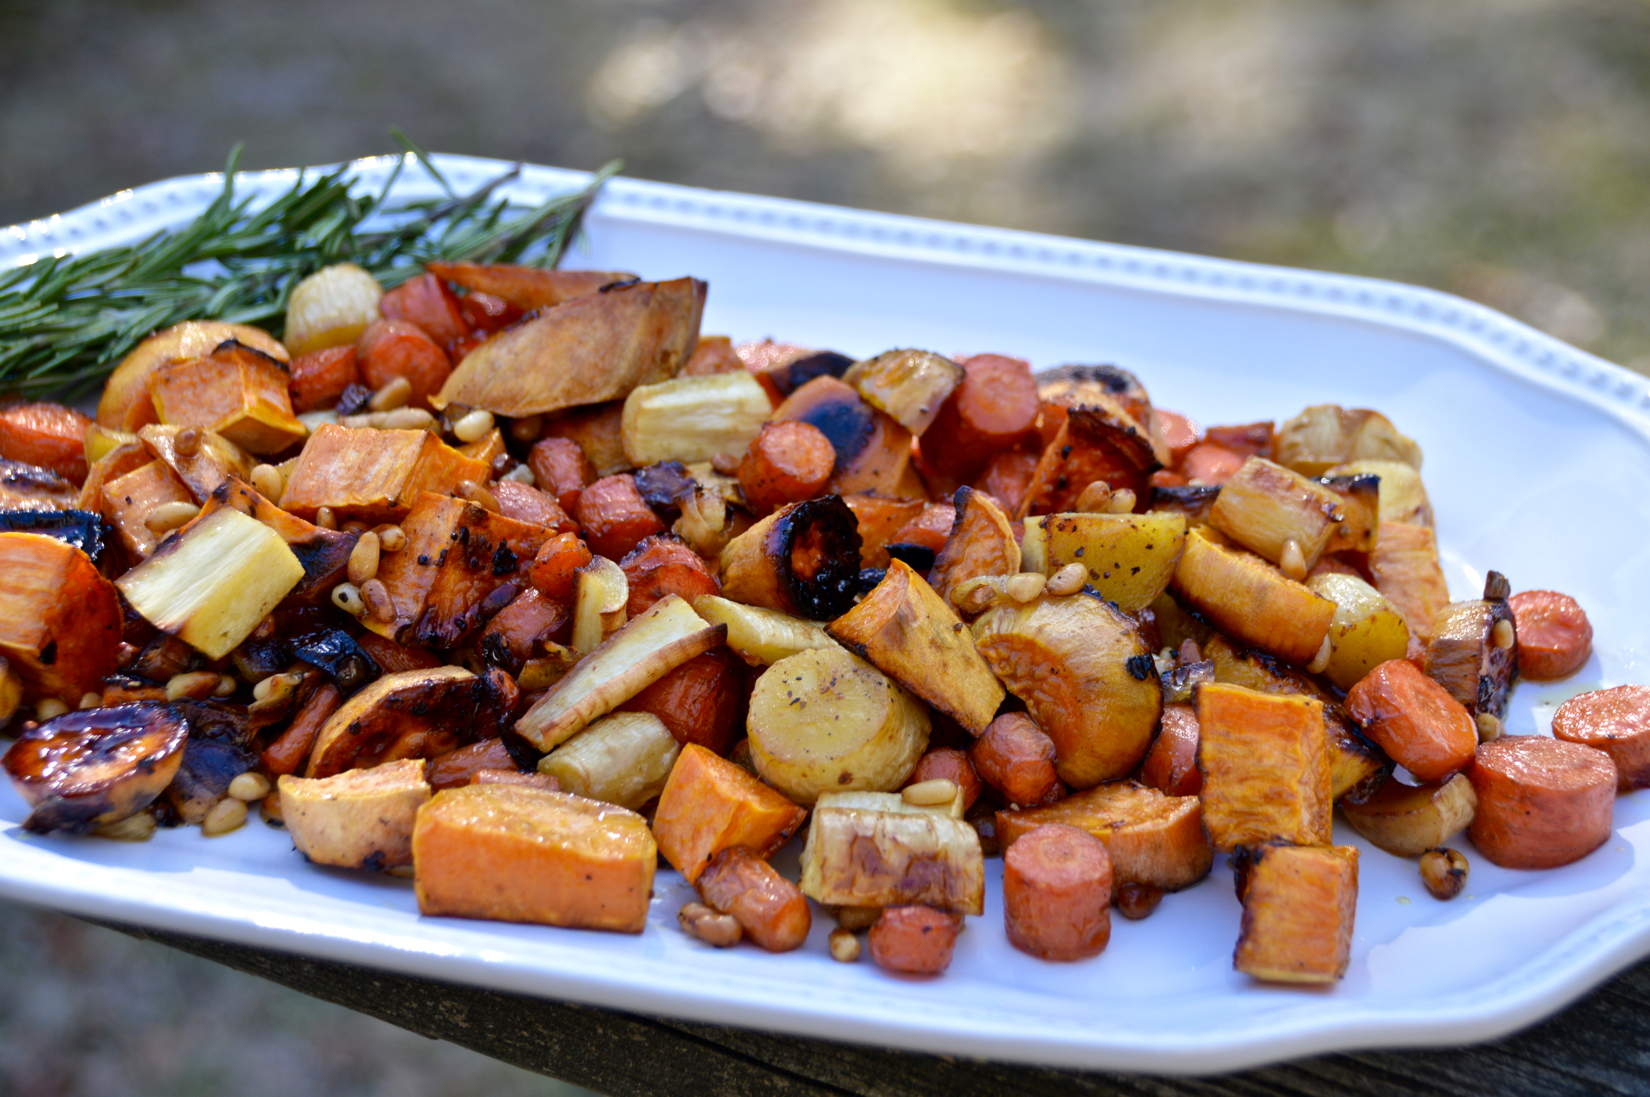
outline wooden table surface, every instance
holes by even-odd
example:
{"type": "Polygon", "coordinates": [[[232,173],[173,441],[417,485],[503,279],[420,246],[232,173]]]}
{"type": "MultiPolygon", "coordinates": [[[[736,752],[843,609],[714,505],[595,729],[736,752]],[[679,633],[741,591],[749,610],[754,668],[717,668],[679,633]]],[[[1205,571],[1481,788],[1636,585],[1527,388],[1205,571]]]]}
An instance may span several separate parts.
{"type": "Polygon", "coordinates": [[[396,974],[121,925],[109,926],[125,933],[164,944],[524,1068],[617,1097],[785,1095],[789,1097],[1003,1097],[1036,1094],[1216,1095],[1559,1094],[1650,1094],[1650,961],[1629,969],[1549,1020],[1500,1041],[1466,1048],[1338,1053],[1226,1076],[1191,1078],[1069,1072],[865,1047],[624,1013],[436,982],[396,974]]]}

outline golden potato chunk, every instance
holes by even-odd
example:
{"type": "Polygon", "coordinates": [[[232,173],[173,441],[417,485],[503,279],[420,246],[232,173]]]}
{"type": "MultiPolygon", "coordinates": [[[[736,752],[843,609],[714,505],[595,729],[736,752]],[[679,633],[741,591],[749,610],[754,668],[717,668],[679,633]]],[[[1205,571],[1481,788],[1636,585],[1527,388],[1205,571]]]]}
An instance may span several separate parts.
{"type": "Polygon", "coordinates": [[[1126,613],[1135,613],[1147,606],[1166,589],[1179,561],[1188,526],[1184,514],[1158,512],[1142,514],[1063,513],[1027,519],[1024,547],[1026,564],[1037,562],[1045,573],[1051,576],[1073,562],[1083,564],[1087,570],[1087,584],[1126,613]]]}

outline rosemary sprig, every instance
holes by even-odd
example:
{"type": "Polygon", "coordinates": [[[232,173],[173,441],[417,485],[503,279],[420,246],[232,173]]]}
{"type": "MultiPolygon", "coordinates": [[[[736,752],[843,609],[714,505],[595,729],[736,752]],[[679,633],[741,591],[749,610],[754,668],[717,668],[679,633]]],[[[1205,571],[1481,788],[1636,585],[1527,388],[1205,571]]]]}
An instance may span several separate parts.
{"type": "Polygon", "coordinates": [[[347,261],[362,265],[388,289],[417,274],[426,261],[497,261],[549,267],[557,265],[604,182],[621,167],[617,160],[600,169],[585,188],[524,209],[493,193],[519,173],[519,165],[466,195],[457,195],[423,150],[396,129],[394,137],[447,192],[446,198],[391,204],[387,195],[402,166],[377,194],[357,195],[358,179],[343,168],[312,178],[301,176],[289,190],[261,209],[234,196],[240,146],[230,153],[222,192],[192,223],[176,231],[159,233],[135,245],[42,260],[0,274],[0,391],[75,396],[92,389],[135,344],[155,330],[196,318],[264,326],[279,335],[290,290],[301,278],[325,266],[347,261]],[[375,214],[390,227],[365,232],[359,226],[375,214]]]}

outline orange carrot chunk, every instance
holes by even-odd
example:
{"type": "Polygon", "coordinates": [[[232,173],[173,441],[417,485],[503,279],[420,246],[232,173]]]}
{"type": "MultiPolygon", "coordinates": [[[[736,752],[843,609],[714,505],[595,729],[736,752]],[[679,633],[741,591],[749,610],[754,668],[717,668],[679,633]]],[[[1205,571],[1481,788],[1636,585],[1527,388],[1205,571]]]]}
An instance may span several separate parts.
{"type": "Polygon", "coordinates": [[[274,775],[296,774],[307,761],[319,732],[325,723],[342,704],[342,695],[336,686],[326,683],[317,688],[303,704],[287,729],[264,750],[261,758],[264,768],[274,775]]]}
{"type": "Polygon", "coordinates": [[[417,326],[443,348],[468,334],[469,326],[460,308],[458,299],[441,279],[427,272],[386,292],[379,301],[380,310],[385,319],[406,321],[417,326]]]}
{"type": "Polygon", "coordinates": [[[85,450],[86,431],[93,421],[79,412],[55,402],[12,403],[0,409],[0,458],[17,461],[47,469],[78,486],[84,482],[88,468],[85,450]]]}
{"type": "Polygon", "coordinates": [[[354,344],[327,348],[299,356],[291,362],[288,387],[294,413],[298,414],[333,407],[349,386],[361,383],[354,344]]]}
{"type": "Polygon", "coordinates": [[[451,371],[451,365],[445,350],[421,328],[407,321],[389,319],[375,321],[366,328],[357,344],[358,363],[364,384],[376,391],[397,378],[405,378],[413,388],[409,403],[414,407],[426,405],[428,396],[439,392],[451,371]]]}
{"type": "Polygon", "coordinates": [[[1611,757],[1618,769],[1618,792],[1650,786],[1650,685],[1631,684],[1581,694],[1564,702],[1555,713],[1552,725],[1553,737],[1603,751],[1611,757]]]}
{"type": "Polygon", "coordinates": [[[1403,659],[1381,663],[1353,687],[1346,697],[1346,710],[1384,751],[1423,782],[1437,782],[1470,763],[1479,740],[1474,719],[1444,688],[1403,659]]]}
{"type": "Polygon", "coordinates": [[[1618,782],[1616,766],[1608,754],[1576,743],[1536,736],[1511,736],[1481,745],[1467,774],[1479,802],[1469,833],[1474,845],[1493,863],[1506,868],[1534,869],[1555,867],[1574,862],[1605,843],[1611,833],[1613,804],[1618,782]]]}
{"type": "Polygon", "coordinates": [[[916,975],[938,975],[949,966],[962,919],[961,915],[946,913],[927,906],[906,905],[885,908],[869,931],[868,942],[871,957],[881,968],[903,974],[916,975]]]}
{"type": "Polygon", "coordinates": [[[1024,712],[1005,714],[994,719],[971,748],[970,757],[981,779],[998,791],[1012,804],[1022,806],[1040,804],[1058,783],[1055,743],[1024,712]]]}
{"type": "Polygon", "coordinates": [[[620,561],[629,584],[628,616],[634,618],[668,595],[676,593],[691,603],[696,596],[719,593],[720,584],[703,559],[685,544],[655,535],[646,539],[620,561]]]}
{"type": "Polygon", "coordinates": [[[720,755],[729,750],[743,726],[746,696],[743,664],[726,647],[719,647],[687,661],[640,691],[621,707],[622,711],[650,713],[658,717],[679,744],[699,744],[720,755]]]}
{"type": "Polygon", "coordinates": [[[737,846],[717,851],[699,876],[696,885],[705,904],[720,912],[732,915],[752,941],[770,952],[792,951],[803,943],[811,927],[811,910],[796,884],[782,876],[750,849],[737,846]]]}
{"type": "Polygon", "coordinates": [[[540,593],[551,599],[563,600],[572,597],[577,581],[577,570],[591,562],[594,554],[575,533],[561,533],[545,541],[527,570],[528,579],[540,593]]]}
{"type": "Polygon", "coordinates": [[[813,425],[799,421],[780,421],[765,423],[756,439],[752,441],[738,467],[738,478],[746,500],[759,516],[787,503],[812,498],[823,489],[834,468],[837,453],[826,435],[813,425]]]}
{"type": "Polygon", "coordinates": [[[1045,960],[1072,961],[1099,955],[1110,939],[1111,861],[1104,843],[1082,830],[1059,824],[1046,824],[1022,836],[1004,852],[1003,894],[1007,937],[1016,948],[1045,960]]]}
{"type": "Polygon", "coordinates": [[[1196,795],[1201,791],[1202,781],[1196,760],[1200,734],[1195,710],[1191,704],[1171,704],[1164,707],[1158,735],[1143,762],[1138,777],[1141,783],[1172,796],[1196,795]]]}
{"type": "Polygon", "coordinates": [[[582,491],[597,479],[596,471],[581,447],[571,439],[556,437],[542,439],[533,445],[528,457],[528,465],[534,474],[537,487],[555,498],[561,507],[570,514],[575,513],[582,491]]]}
{"type": "Polygon", "coordinates": [[[944,474],[966,482],[980,473],[996,453],[1017,443],[1034,430],[1041,407],[1036,383],[1028,362],[996,354],[982,354],[961,360],[965,375],[962,382],[948,397],[928,430],[923,433],[921,443],[925,462],[944,474]]]}
{"type": "Polygon", "coordinates": [[[630,475],[619,474],[600,478],[583,491],[574,513],[585,534],[586,541],[594,552],[615,561],[621,560],[647,537],[664,532],[664,524],[644,500],[630,475]]]}
{"type": "Polygon", "coordinates": [[[1543,681],[1563,678],[1580,669],[1590,656],[1593,631],[1585,611],[1570,596],[1552,591],[1538,590],[1514,593],[1508,600],[1515,621],[1519,672],[1523,677],[1543,681]]]}
{"type": "Polygon", "coordinates": [[[953,748],[936,748],[924,754],[904,784],[908,786],[939,779],[950,780],[962,790],[964,811],[970,809],[977,800],[984,785],[967,752],[953,748]]]}

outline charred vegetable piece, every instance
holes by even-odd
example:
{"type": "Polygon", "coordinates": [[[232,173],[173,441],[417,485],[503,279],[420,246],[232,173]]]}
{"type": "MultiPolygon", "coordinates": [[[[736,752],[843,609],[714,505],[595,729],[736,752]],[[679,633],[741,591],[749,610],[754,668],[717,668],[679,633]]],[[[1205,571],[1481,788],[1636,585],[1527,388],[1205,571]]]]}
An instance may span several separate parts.
{"type": "Polygon", "coordinates": [[[993,575],[1013,575],[1021,570],[1021,547],[1006,513],[990,495],[969,487],[958,488],[954,498],[956,517],[929,575],[929,580],[940,597],[948,601],[952,590],[967,579],[993,575]]]}
{"type": "Polygon", "coordinates": [[[1209,514],[1209,522],[1238,544],[1283,567],[1293,578],[1302,579],[1341,530],[1348,511],[1340,495],[1326,486],[1260,457],[1251,457],[1224,484],[1209,514]]]}
{"type": "Polygon", "coordinates": [[[186,825],[200,825],[214,805],[225,798],[232,780],[256,767],[260,756],[247,747],[251,735],[246,734],[244,717],[200,703],[179,703],[190,718],[190,734],[177,772],[166,788],[166,797],[186,825]]]}
{"type": "Polygon", "coordinates": [[[838,494],[877,492],[897,498],[926,498],[926,493],[911,463],[911,433],[891,417],[871,406],[847,383],[822,375],[793,392],[769,417],[775,421],[803,421],[815,427],[827,437],[835,453],[834,470],[825,490],[838,494]]]}
{"type": "Polygon", "coordinates": [[[176,774],[189,733],[188,723],[174,707],[162,703],[142,702],[71,712],[26,730],[7,752],[3,763],[19,794],[33,809],[23,827],[37,833],[56,831],[83,833],[131,817],[156,799],[176,774]]]}
{"type": "Polygon", "coordinates": [[[956,363],[933,352],[905,349],[890,351],[855,364],[841,377],[844,382],[854,387],[869,404],[892,417],[913,434],[920,435],[933,423],[946,399],[962,381],[965,371],[956,363]]]}
{"type": "Polygon", "coordinates": [[[95,566],[102,567],[112,532],[106,521],[98,514],[82,510],[59,511],[0,511],[0,532],[32,533],[54,538],[84,552],[95,566]]]}
{"type": "Polygon", "coordinates": [[[1441,783],[1413,786],[1390,780],[1376,792],[1360,802],[1342,802],[1343,816],[1358,832],[1378,847],[1397,856],[1416,857],[1428,850],[1442,845],[1471,824],[1477,808],[1477,798],[1471,783],[1464,774],[1456,773],[1441,783]]]}
{"type": "MultiPolygon", "coordinates": [[[[1383,481],[1382,477],[1373,473],[1348,473],[1322,477],[1317,482],[1340,497],[1343,519],[1334,531],[1325,547],[1327,553],[1348,551],[1368,553],[1375,547],[1380,519],[1379,494],[1383,481]]],[[[1409,467],[1400,465],[1403,469],[1415,475],[1409,467]]]]}
{"type": "Polygon", "coordinates": [[[1505,714],[1508,694],[1518,674],[1515,615],[1505,598],[1450,603],[1436,617],[1425,657],[1425,674],[1441,685],[1475,717],[1484,714],[1498,718],[1505,714]]]}
{"type": "Polygon", "coordinates": [[[1027,494],[1015,515],[1022,519],[1033,513],[1053,513],[1073,511],[1078,498],[1091,483],[1104,481],[1112,491],[1130,490],[1139,501],[1147,496],[1150,475],[1160,467],[1147,430],[1120,411],[1104,407],[1081,406],[1071,409],[1045,449],[1027,494]]]}
{"type": "Polygon", "coordinates": [[[122,612],[114,586],[99,573],[86,553],[62,540],[38,533],[0,533],[0,651],[23,682],[25,697],[32,700],[50,696],[74,703],[112,669],[122,633],[122,612]]]}
{"type": "Polygon", "coordinates": [[[1204,780],[1201,791],[1204,825],[1215,850],[1225,852],[1278,839],[1304,845],[1327,845],[1330,839],[1333,807],[1331,773],[1323,704],[1315,698],[1263,694],[1236,686],[1217,684],[1199,689],[1196,704],[1200,733],[1198,764],[1204,780]]]}
{"type": "MultiPolygon", "coordinates": [[[[846,355],[831,351],[811,351],[801,348],[792,348],[790,353],[773,360],[756,361],[754,357],[747,365],[766,388],[770,387],[776,399],[781,401],[809,382],[820,376],[840,378],[855,364],[855,360],[846,355]]],[[[760,351],[762,346],[747,344],[736,350],[742,354],[751,354],[753,346],[760,351]]]]}
{"type": "Polygon", "coordinates": [[[719,557],[724,595],[732,600],[814,620],[827,620],[839,616],[852,607],[860,569],[860,539],[853,511],[837,496],[827,496],[784,506],[730,542],[719,557]]]}
{"type": "Polygon", "coordinates": [[[433,791],[424,776],[424,761],[405,760],[367,769],[353,770],[323,779],[308,779],[282,775],[278,781],[283,820],[297,850],[313,863],[378,871],[412,864],[412,835],[418,809],[430,800],[433,791]]]}
{"type": "Polygon", "coordinates": [[[289,354],[282,344],[262,330],[250,326],[205,320],[177,324],[145,339],[123,359],[106,382],[98,404],[97,422],[107,428],[135,432],[146,424],[159,422],[150,392],[151,374],[163,367],[209,355],[227,340],[232,340],[285,362],[289,354]]]}
{"type": "Polygon", "coordinates": [[[453,666],[424,671],[410,671],[384,675],[337,709],[321,728],[305,770],[305,777],[320,778],[403,759],[437,757],[473,741],[496,736],[513,711],[519,695],[512,680],[496,668],[479,677],[462,668],[453,666]]]}
{"type": "Polygon", "coordinates": [[[1024,605],[1000,605],[987,611],[974,624],[973,633],[980,654],[1009,691],[1025,702],[1029,714],[1057,746],[1059,775],[1070,786],[1085,788],[1130,774],[1147,752],[1161,712],[1162,690],[1150,652],[1134,621],[1101,599],[1083,594],[1066,597],[1041,597],[1024,605]]]}
{"type": "Polygon", "coordinates": [[[307,635],[295,641],[291,647],[292,656],[324,671],[345,697],[350,696],[380,676],[381,669],[369,654],[347,633],[338,629],[329,629],[307,635]]]}
{"type": "Polygon", "coordinates": [[[1331,772],[1331,796],[1338,803],[1361,803],[1384,786],[1392,776],[1394,762],[1377,745],[1361,734],[1354,722],[1337,707],[1326,704],[1325,711],[1331,772]]]}
{"type": "Polygon", "coordinates": [[[983,909],[984,868],[978,835],[971,826],[941,810],[911,806],[896,793],[842,792],[822,795],[813,811],[802,856],[801,891],[817,902],[840,906],[884,907],[915,903],[965,914],[980,914],[983,909]]]}
{"type": "Polygon", "coordinates": [[[1386,460],[1402,462],[1418,470],[1422,463],[1421,449],[1414,441],[1402,435],[1384,415],[1367,409],[1344,409],[1336,405],[1318,405],[1308,408],[1279,428],[1276,443],[1277,462],[1305,475],[1320,476],[1334,466],[1356,460],[1386,460]]]}
{"type": "Polygon", "coordinates": [[[216,489],[230,479],[245,481],[250,479],[253,461],[246,452],[213,431],[202,428],[182,428],[174,426],[148,425],[138,433],[142,442],[157,458],[165,463],[188,489],[197,502],[204,504],[216,489]],[[177,438],[186,431],[193,431],[193,438],[181,446],[177,438]]]}
{"type": "Polygon", "coordinates": [[[1243,905],[1242,929],[1234,957],[1234,969],[1264,980],[1280,982],[1325,983],[1340,979],[1349,963],[1358,885],[1359,851],[1354,847],[1328,846],[1309,848],[1271,844],[1240,850],[1234,860],[1238,895],[1243,905]]]}
{"type": "Polygon", "coordinates": [[[1153,486],[1150,491],[1148,511],[1183,515],[1189,526],[1200,526],[1208,524],[1210,513],[1221,489],[1219,485],[1192,486],[1153,486]]]}
{"type": "Polygon", "coordinates": [[[1170,796],[1132,781],[1122,781],[1079,792],[1045,807],[997,812],[996,821],[997,842],[1006,850],[1040,826],[1060,823],[1083,830],[1100,840],[1110,853],[1113,888],[1134,884],[1152,885],[1166,891],[1178,891],[1206,877],[1213,863],[1213,850],[1204,834],[1199,799],[1196,795],[1170,796]]]}

